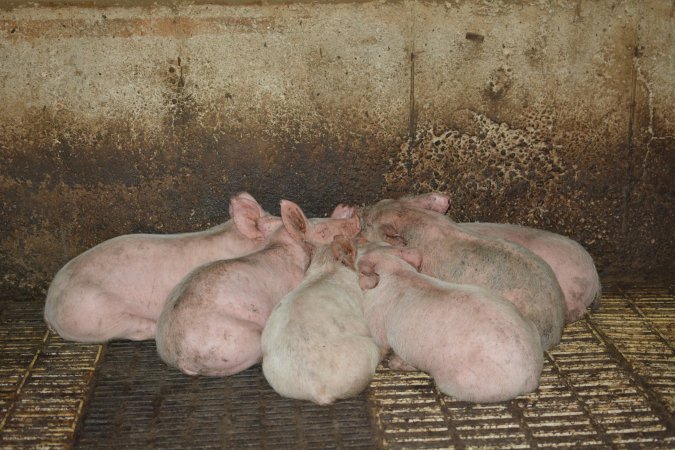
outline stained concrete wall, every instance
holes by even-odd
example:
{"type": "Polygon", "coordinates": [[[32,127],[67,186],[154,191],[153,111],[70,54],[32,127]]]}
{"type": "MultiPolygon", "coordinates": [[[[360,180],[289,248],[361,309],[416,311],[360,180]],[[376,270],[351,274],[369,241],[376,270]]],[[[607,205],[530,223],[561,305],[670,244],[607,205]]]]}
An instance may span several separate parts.
{"type": "Polygon", "coordinates": [[[364,203],[402,193],[440,190],[452,195],[450,215],[458,221],[481,220],[528,224],[566,234],[588,247],[604,274],[673,274],[675,96],[674,3],[669,1],[572,1],[299,3],[247,6],[161,2],[157,5],[133,7],[126,2],[23,6],[15,1],[0,12],[0,188],[2,215],[0,226],[0,289],[11,292],[43,290],[60,265],[101,240],[129,232],[171,232],[201,229],[227,219],[227,198],[241,189],[251,192],[269,211],[276,212],[281,197],[297,200],[312,215],[325,215],[337,202],[364,203]]]}

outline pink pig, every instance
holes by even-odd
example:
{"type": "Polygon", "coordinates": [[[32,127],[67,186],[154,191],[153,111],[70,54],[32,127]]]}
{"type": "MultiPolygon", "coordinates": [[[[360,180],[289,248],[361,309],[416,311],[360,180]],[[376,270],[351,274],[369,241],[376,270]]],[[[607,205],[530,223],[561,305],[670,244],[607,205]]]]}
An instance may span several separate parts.
{"type": "Polygon", "coordinates": [[[366,388],[373,376],[382,356],[378,347],[370,336],[363,312],[363,296],[355,269],[356,249],[354,243],[343,236],[336,236],[332,244],[318,248],[300,286],[284,297],[272,312],[262,333],[263,371],[266,378],[275,391],[287,397],[311,401],[324,405],[356,395],[366,388]]]}
{"type": "Polygon", "coordinates": [[[459,223],[458,225],[467,231],[478,236],[500,238],[516,243],[528,249],[543,259],[551,268],[555,274],[565,297],[566,310],[565,323],[571,323],[582,318],[590,305],[594,310],[598,308],[601,297],[601,286],[598,274],[592,258],[580,244],[564,236],[555,233],[519,225],[475,222],[477,223],[459,223]]]}
{"type": "MultiPolygon", "coordinates": [[[[508,224],[473,222],[475,223],[456,223],[459,227],[472,234],[483,237],[504,239],[523,246],[544,260],[554,272],[565,297],[566,311],[566,323],[571,323],[583,317],[589,305],[596,309],[599,305],[601,294],[601,286],[598,274],[592,258],[580,244],[564,236],[543,230],[523,226],[508,224]]],[[[408,201],[417,202],[418,206],[425,207],[440,213],[445,214],[449,206],[449,198],[441,194],[427,194],[416,197],[409,197],[408,201]]]]}
{"type": "Polygon", "coordinates": [[[414,267],[423,266],[421,254],[412,248],[399,248],[376,243],[360,254],[357,265],[365,298],[364,313],[374,340],[381,347],[392,348],[400,359],[432,376],[441,392],[463,401],[484,402],[503,401],[536,390],[543,365],[543,353],[537,328],[530,320],[524,318],[511,303],[492,291],[475,286],[450,283],[417,272],[414,267]]]}
{"type": "Polygon", "coordinates": [[[170,294],[158,322],[156,341],[160,357],[167,363],[190,375],[229,376],[245,369],[261,361],[260,337],[268,317],[281,298],[299,285],[303,278],[315,246],[332,242],[334,235],[353,236],[360,231],[358,216],[342,219],[307,219],[301,209],[293,202],[281,200],[281,215],[283,225],[270,236],[268,245],[259,251],[240,258],[212,262],[195,269],[182,280],[170,294]]]}
{"type": "Polygon", "coordinates": [[[428,194],[415,197],[381,201],[363,209],[362,218],[365,224],[362,231],[364,237],[370,241],[382,240],[398,246],[409,246],[419,249],[423,256],[422,272],[445,281],[461,284],[477,285],[493,291],[513,303],[524,316],[532,321],[539,331],[543,349],[547,350],[558,343],[561,337],[565,316],[565,302],[563,293],[551,268],[544,260],[524,247],[502,239],[480,236],[468,231],[437,211],[447,206],[447,198],[439,194],[428,194]]]}
{"type": "Polygon", "coordinates": [[[48,290],[44,313],[45,320],[50,328],[65,339],[82,342],[99,343],[115,339],[145,340],[154,338],[156,323],[169,292],[191,269],[210,261],[241,256],[255,251],[265,246],[267,237],[281,225],[281,220],[266,213],[249,193],[240,193],[230,199],[230,215],[233,219],[204,231],[169,235],[137,234],[120,236],[101,243],[71,260],[57,273],[48,290]]]}

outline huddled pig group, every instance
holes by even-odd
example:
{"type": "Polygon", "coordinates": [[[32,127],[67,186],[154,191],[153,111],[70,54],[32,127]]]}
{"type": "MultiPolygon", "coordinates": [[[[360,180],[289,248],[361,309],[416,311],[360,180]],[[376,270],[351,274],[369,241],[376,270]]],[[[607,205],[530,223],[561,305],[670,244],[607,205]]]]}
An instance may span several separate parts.
{"type": "Polygon", "coordinates": [[[577,243],[555,233],[514,225],[483,223],[455,223],[445,215],[449,207],[448,196],[436,193],[385,200],[365,207],[338,205],[329,218],[308,218],[297,204],[282,199],[280,218],[269,214],[246,192],[230,198],[229,221],[205,231],[171,235],[128,234],[101,243],[71,260],[56,274],[47,294],[44,317],[49,327],[65,339],[92,343],[120,339],[143,340],[155,338],[161,360],[189,375],[230,376],[260,362],[268,382],[280,395],[326,404],[358,394],[368,385],[379,363],[388,354],[391,369],[428,371],[441,391],[462,401],[491,402],[506,400],[537,389],[543,363],[543,352],[559,343],[564,325],[583,317],[588,306],[597,306],[600,296],[600,281],[590,255],[577,243]]]}

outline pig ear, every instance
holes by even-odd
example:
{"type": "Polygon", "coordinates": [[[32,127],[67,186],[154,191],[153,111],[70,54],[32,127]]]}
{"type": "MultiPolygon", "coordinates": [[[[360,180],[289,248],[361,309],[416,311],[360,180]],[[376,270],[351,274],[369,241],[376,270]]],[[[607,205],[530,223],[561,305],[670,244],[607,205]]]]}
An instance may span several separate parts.
{"type": "Polygon", "coordinates": [[[285,200],[281,200],[281,216],[283,224],[286,229],[293,238],[301,242],[307,239],[309,234],[310,224],[308,220],[299,206],[291,201],[285,200]]]}
{"type": "Polygon", "coordinates": [[[335,259],[347,267],[352,269],[355,267],[356,253],[356,249],[353,243],[349,239],[342,235],[336,235],[331,245],[332,252],[335,259]]]}
{"type": "Polygon", "coordinates": [[[340,204],[335,207],[330,217],[334,219],[345,219],[353,217],[355,212],[355,207],[343,204],[340,204]]]}
{"type": "Polygon", "coordinates": [[[375,265],[374,262],[367,260],[362,260],[358,262],[359,278],[359,285],[361,289],[366,290],[375,288],[379,283],[379,276],[374,270],[375,265]]]}
{"type": "Polygon", "coordinates": [[[449,196],[436,192],[424,194],[417,196],[408,198],[404,200],[410,203],[417,207],[438,212],[443,214],[446,213],[449,207],[449,196]]]}
{"type": "Polygon", "coordinates": [[[258,223],[258,227],[265,237],[269,236],[281,226],[282,222],[281,218],[268,214],[264,214],[260,219],[258,223]]]}
{"type": "Polygon", "coordinates": [[[243,191],[235,195],[235,197],[240,198],[244,198],[257,203],[257,202],[253,196],[250,193],[243,191]]]}
{"type": "Polygon", "coordinates": [[[401,250],[401,258],[409,264],[411,265],[419,272],[421,271],[422,263],[422,255],[420,251],[416,249],[412,248],[408,248],[401,250]]]}
{"type": "Polygon", "coordinates": [[[266,213],[258,203],[248,193],[244,195],[240,194],[231,198],[229,210],[236,227],[243,235],[251,239],[260,240],[265,238],[265,231],[260,227],[261,223],[261,219],[266,213]]]}

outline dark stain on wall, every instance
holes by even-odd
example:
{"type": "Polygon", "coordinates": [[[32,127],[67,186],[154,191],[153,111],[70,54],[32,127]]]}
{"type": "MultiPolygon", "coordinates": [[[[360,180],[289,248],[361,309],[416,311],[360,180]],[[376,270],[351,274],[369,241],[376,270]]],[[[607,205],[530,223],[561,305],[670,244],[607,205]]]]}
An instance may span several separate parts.
{"type": "Polygon", "coordinates": [[[565,235],[583,244],[594,258],[600,274],[632,276],[639,272],[647,276],[670,276],[675,268],[672,257],[675,248],[672,230],[674,219],[672,205],[675,190],[672,181],[675,177],[671,142],[665,140],[636,150],[632,161],[617,157],[607,158],[606,153],[626,154],[623,148],[596,150],[586,152],[571,152],[564,146],[554,143],[534,128],[521,129],[493,121],[485,115],[468,111],[452,126],[432,124],[421,127],[413,148],[404,145],[396,156],[386,177],[389,194],[393,196],[406,192],[444,191],[451,196],[449,216],[458,222],[472,221],[513,223],[545,229],[565,235]],[[629,204],[624,203],[625,190],[628,185],[626,173],[632,173],[635,188],[629,204]],[[639,178],[635,168],[643,173],[639,178]]]}
{"type": "Polygon", "coordinates": [[[3,220],[0,224],[0,251],[4,256],[0,262],[0,290],[13,292],[18,289],[31,292],[44,290],[57,270],[71,258],[102,241],[121,234],[142,232],[165,233],[200,230],[228,219],[228,198],[236,192],[248,191],[270,212],[278,214],[280,198],[286,198],[298,202],[309,216],[326,216],[340,202],[364,203],[376,200],[382,190],[386,162],[383,153],[382,140],[363,134],[351,141],[335,138],[318,126],[312,134],[296,135],[291,131],[284,140],[275,140],[258,132],[243,137],[230,130],[207,130],[191,120],[183,126],[168,128],[164,142],[158,143],[124,123],[110,124],[105,131],[91,135],[85,127],[72,122],[54,120],[47,123],[36,116],[31,128],[23,128],[20,136],[7,130],[0,140],[7,150],[0,166],[0,190],[3,220]],[[22,144],[9,146],[5,143],[17,140],[22,144]]]}

